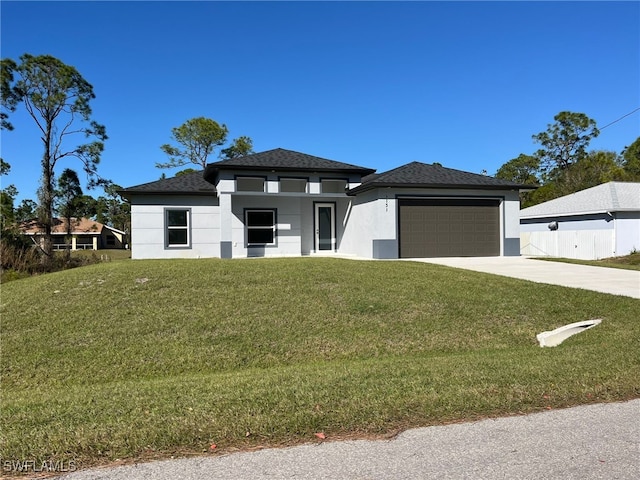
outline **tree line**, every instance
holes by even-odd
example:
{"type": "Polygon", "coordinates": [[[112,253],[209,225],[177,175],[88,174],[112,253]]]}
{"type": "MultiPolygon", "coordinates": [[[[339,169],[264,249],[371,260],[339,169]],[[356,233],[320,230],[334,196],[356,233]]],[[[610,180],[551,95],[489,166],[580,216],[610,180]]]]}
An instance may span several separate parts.
{"type": "MultiPolygon", "coordinates": [[[[54,194],[53,212],[59,217],[66,220],[70,218],[90,218],[128,233],[130,228],[130,207],[120,196],[117,192],[121,187],[113,183],[104,187],[105,194],[97,198],[84,194],[76,171],[66,168],[58,178],[54,194]]],[[[0,219],[3,231],[13,225],[35,220],[39,222],[42,217],[41,204],[31,199],[24,199],[15,207],[15,198],[18,192],[14,185],[10,185],[0,191],[1,198],[0,202],[1,206],[0,219]]],[[[3,161],[4,175],[10,171],[10,165],[3,161]]]]}
{"type": "MultiPolygon", "coordinates": [[[[45,230],[42,248],[42,264],[50,264],[53,251],[52,232],[54,213],[65,218],[89,217],[129,233],[130,207],[118,194],[119,186],[98,174],[98,167],[107,137],[106,128],[92,118],[91,102],[95,97],[92,87],[76,69],[49,55],[36,56],[25,54],[16,61],[7,58],[0,60],[0,128],[13,130],[9,115],[22,105],[40,131],[43,149],[40,184],[37,202],[28,198],[14,208],[17,189],[12,184],[0,190],[0,225],[3,241],[10,236],[7,230],[18,222],[37,218],[45,230]],[[96,199],[82,192],[76,171],[67,168],[56,178],[58,161],[69,158],[77,159],[87,177],[89,189],[100,185],[106,193],[96,199]]],[[[607,151],[588,151],[589,142],[600,134],[595,121],[582,113],[563,111],[556,115],[545,131],[532,136],[540,148],[533,154],[522,154],[504,164],[496,173],[495,177],[530,185],[539,185],[539,189],[521,194],[522,208],[613,180],[640,181],[640,136],[620,153],[607,151]]],[[[237,137],[225,148],[229,131],[226,125],[205,117],[196,117],[171,130],[171,142],[160,146],[169,161],[156,163],[159,169],[176,168],[192,165],[204,169],[211,155],[219,148],[219,159],[229,159],[253,153],[252,138],[245,136],[237,137]]],[[[0,175],[9,174],[10,164],[0,158],[0,175]]],[[[187,167],[176,174],[183,174],[195,170],[187,167]]]]}
{"type": "MultiPolygon", "coordinates": [[[[70,234],[72,217],[89,217],[129,233],[131,207],[116,193],[121,187],[98,174],[98,167],[107,137],[105,126],[92,119],[91,101],[95,98],[93,88],[76,69],[49,55],[34,56],[24,53],[17,62],[8,58],[0,60],[0,95],[1,99],[0,128],[13,131],[10,115],[20,106],[24,108],[40,131],[43,150],[40,183],[37,194],[37,202],[27,198],[14,207],[17,190],[13,184],[0,190],[0,227],[3,241],[17,237],[16,230],[18,222],[36,219],[43,228],[42,261],[45,270],[52,264],[53,246],[52,231],[55,214],[67,219],[67,227],[70,234]],[[89,189],[100,186],[104,189],[106,195],[96,198],[83,194],[76,170],[66,169],[56,179],[56,167],[62,159],[77,159],[87,177],[89,189]]],[[[160,148],[168,157],[168,162],[155,164],[159,168],[175,168],[191,164],[205,168],[209,155],[227,142],[228,129],[225,125],[204,117],[196,117],[171,130],[174,145],[164,144],[160,148]]],[[[231,158],[252,153],[252,139],[242,135],[220,151],[220,158],[231,158]]],[[[0,175],[7,175],[11,168],[10,163],[1,158],[0,175]]]]}
{"type": "Polygon", "coordinates": [[[494,176],[499,178],[529,185],[540,185],[535,191],[521,193],[521,207],[524,208],[611,181],[640,181],[640,136],[619,153],[602,150],[588,150],[589,143],[600,134],[595,121],[583,113],[563,111],[554,116],[554,123],[548,125],[546,130],[532,136],[534,142],[541,146],[534,154],[522,154],[501,166],[494,176]]]}

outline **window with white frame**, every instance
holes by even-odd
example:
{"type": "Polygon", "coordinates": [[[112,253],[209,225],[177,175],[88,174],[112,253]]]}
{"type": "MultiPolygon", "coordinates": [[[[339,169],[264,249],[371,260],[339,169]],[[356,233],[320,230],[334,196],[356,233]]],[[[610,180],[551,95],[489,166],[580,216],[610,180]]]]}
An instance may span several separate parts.
{"type": "Polygon", "coordinates": [[[276,238],[276,210],[245,210],[245,222],[247,246],[274,245],[276,238]]]}
{"type": "Polygon", "coordinates": [[[165,209],[165,229],[166,247],[173,248],[190,248],[190,209],[165,209]]]}
{"type": "Polygon", "coordinates": [[[321,189],[322,193],[345,193],[347,185],[347,181],[343,179],[321,179],[321,189]]]}
{"type": "Polygon", "coordinates": [[[265,178],[261,177],[236,177],[236,191],[253,192],[265,192],[265,178]]]}

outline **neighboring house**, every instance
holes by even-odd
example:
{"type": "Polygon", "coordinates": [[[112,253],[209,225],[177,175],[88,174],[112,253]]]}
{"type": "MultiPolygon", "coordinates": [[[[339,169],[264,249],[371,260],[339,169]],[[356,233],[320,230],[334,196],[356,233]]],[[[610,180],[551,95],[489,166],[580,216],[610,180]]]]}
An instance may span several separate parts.
{"type": "Polygon", "coordinates": [[[539,255],[579,259],[596,259],[627,255],[633,251],[640,250],[640,183],[609,182],[524,209],[520,212],[521,234],[521,254],[526,255],[539,255]]]}
{"type": "MultiPolygon", "coordinates": [[[[52,236],[53,246],[54,250],[69,249],[73,250],[88,249],[94,250],[103,249],[122,249],[126,247],[127,240],[126,233],[117,229],[86,218],[71,218],[71,243],[68,243],[67,234],[67,219],[53,218],[52,236]]],[[[44,228],[37,220],[33,220],[21,223],[19,227],[23,235],[31,237],[35,243],[41,243],[43,238],[44,228]]]]}
{"type": "Polygon", "coordinates": [[[130,201],[132,220],[131,238],[132,258],[176,258],[288,256],[340,254],[366,258],[392,259],[414,257],[519,255],[519,190],[530,187],[486,176],[415,162],[378,175],[371,169],[282,149],[268,151],[209,164],[205,170],[127,188],[118,192],[130,201]]]}

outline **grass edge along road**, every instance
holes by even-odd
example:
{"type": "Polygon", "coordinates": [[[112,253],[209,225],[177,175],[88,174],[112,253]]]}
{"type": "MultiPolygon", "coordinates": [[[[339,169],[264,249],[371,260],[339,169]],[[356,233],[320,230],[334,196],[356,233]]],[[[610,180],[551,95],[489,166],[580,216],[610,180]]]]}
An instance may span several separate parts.
{"type": "Polygon", "coordinates": [[[560,262],[577,264],[610,268],[616,268],[632,270],[640,270],[640,252],[635,251],[627,255],[618,257],[605,258],[598,260],[584,260],[550,257],[531,257],[539,260],[560,262]]]}
{"type": "Polygon", "coordinates": [[[640,396],[638,300],[411,262],[367,262],[320,258],[245,260],[160,260],[105,263],[12,282],[2,286],[2,375],[1,444],[2,460],[71,461],[82,467],[129,459],[144,459],[292,444],[317,440],[315,433],[322,432],[328,439],[387,435],[408,428],[605,401],[625,400],[640,396]],[[589,318],[602,318],[604,323],[551,349],[538,348],[535,333],[589,318]]]}

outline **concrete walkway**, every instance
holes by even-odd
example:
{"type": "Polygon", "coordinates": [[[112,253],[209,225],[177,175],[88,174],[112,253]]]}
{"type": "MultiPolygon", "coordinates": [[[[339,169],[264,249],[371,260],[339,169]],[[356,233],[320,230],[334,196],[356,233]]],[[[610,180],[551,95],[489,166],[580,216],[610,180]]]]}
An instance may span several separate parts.
{"type": "Polygon", "coordinates": [[[640,399],[629,402],[591,405],[521,416],[491,419],[468,423],[407,430],[392,440],[324,442],[296,447],[218,456],[207,456],[77,472],[60,478],[67,480],[186,480],[219,479],[237,480],[312,479],[366,480],[479,479],[640,479],[640,399]]]}
{"type": "Polygon", "coordinates": [[[536,282],[590,290],[617,295],[627,296],[640,299],[640,271],[590,266],[540,260],[528,257],[455,257],[453,258],[435,258],[415,259],[411,260],[448,266],[527,280],[536,282]]]}

